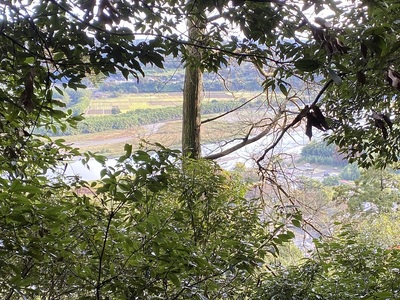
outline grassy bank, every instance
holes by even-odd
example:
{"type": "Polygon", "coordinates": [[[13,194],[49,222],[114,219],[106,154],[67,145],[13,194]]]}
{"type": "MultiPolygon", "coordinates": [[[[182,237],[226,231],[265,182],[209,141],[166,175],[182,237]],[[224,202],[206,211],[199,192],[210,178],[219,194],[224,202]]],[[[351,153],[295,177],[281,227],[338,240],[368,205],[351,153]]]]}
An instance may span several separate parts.
{"type": "MultiPolygon", "coordinates": [[[[167,147],[178,148],[181,146],[181,135],[182,125],[181,120],[140,126],[127,130],[111,130],[87,134],[71,135],[62,137],[69,143],[72,143],[82,151],[88,151],[97,152],[107,156],[112,157],[120,155],[124,152],[123,149],[126,143],[132,144],[136,150],[145,142],[154,143],[159,143],[167,147]]],[[[223,120],[205,124],[202,128],[203,143],[210,143],[234,137],[234,132],[237,132],[240,125],[227,120],[223,120]]]]}

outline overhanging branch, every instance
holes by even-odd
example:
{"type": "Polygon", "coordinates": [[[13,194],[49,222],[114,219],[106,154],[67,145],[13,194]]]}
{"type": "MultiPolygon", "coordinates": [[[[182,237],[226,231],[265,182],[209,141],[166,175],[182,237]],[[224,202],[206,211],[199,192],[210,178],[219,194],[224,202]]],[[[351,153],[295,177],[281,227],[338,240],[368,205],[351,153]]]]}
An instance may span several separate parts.
{"type": "Polygon", "coordinates": [[[166,35],[151,33],[136,33],[132,32],[128,33],[115,32],[102,28],[84,20],[56,1],[54,0],[50,0],[53,4],[58,6],[62,10],[73,18],[77,20],[83,24],[97,31],[107,33],[107,34],[122,37],[146,36],[150,36],[162,38],[176,44],[180,45],[184,45],[196,47],[204,50],[215,51],[219,51],[225,54],[229,55],[233,57],[248,58],[253,58],[264,59],[275,63],[276,64],[287,64],[295,62],[293,61],[281,61],[273,59],[271,57],[254,53],[245,53],[233,51],[216,47],[209,46],[204,44],[204,42],[200,41],[193,40],[192,42],[185,40],[178,40],[166,35]]]}
{"type": "Polygon", "coordinates": [[[236,151],[245,146],[255,142],[266,136],[271,130],[275,124],[280,118],[283,114],[277,114],[270,124],[260,133],[255,136],[251,138],[246,137],[239,143],[229,148],[218,153],[213,154],[203,157],[206,159],[217,159],[225,156],[236,151]]]}
{"type": "Polygon", "coordinates": [[[318,102],[320,98],[327,89],[333,82],[332,78],[331,80],[327,81],[316,97],[314,101],[312,102],[311,106],[306,105],[290,124],[288,125],[284,128],[279,136],[271,146],[266,149],[265,150],[263,154],[256,162],[260,170],[262,170],[263,169],[260,163],[265,157],[269,151],[276,147],[276,146],[281,140],[285,134],[290,128],[295,126],[298,123],[306,116],[309,111],[311,107],[315,106],[318,102]]]}

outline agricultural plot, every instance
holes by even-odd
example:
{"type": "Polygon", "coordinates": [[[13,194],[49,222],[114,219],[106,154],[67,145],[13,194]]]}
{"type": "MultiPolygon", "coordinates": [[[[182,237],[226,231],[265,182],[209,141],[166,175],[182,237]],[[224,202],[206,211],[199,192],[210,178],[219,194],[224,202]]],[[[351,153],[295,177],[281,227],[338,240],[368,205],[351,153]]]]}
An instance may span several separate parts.
{"type": "Polygon", "coordinates": [[[156,94],[152,93],[150,94],[126,94],[115,97],[109,98],[100,98],[91,100],[90,106],[86,113],[88,115],[96,115],[111,114],[113,109],[114,108],[118,108],[120,112],[125,112],[137,109],[155,108],[159,108],[169,106],[176,106],[182,103],[182,96],[178,94],[156,94]]]}
{"type": "MultiPolygon", "coordinates": [[[[138,109],[148,109],[179,106],[182,105],[183,98],[180,92],[174,93],[158,93],[124,94],[114,97],[92,99],[88,108],[85,114],[90,116],[99,115],[106,115],[111,114],[116,110],[122,113],[138,109]]],[[[230,101],[242,98],[252,97],[255,93],[244,92],[234,96],[231,94],[223,92],[210,92],[205,94],[205,98],[204,102],[215,100],[220,101],[230,101]]]]}

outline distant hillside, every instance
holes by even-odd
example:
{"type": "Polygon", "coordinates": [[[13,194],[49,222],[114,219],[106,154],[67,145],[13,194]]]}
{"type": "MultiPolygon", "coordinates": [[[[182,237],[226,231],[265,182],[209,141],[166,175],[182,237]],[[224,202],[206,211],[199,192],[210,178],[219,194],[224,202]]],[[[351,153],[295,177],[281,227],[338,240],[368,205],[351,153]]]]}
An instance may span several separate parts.
{"type": "MultiPolygon", "coordinates": [[[[88,88],[76,91],[68,89],[58,96],[66,105],[66,109],[70,109],[74,115],[85,114],[86,120],[75,129],[69,129],[65,134],[87,133],[113,129],[124,129],[139,125],[174,120],[181,118],[181,108],[184,77],[184,69],[179,60],[167,58],[164,69],[148,66],[144,68],[145,77],[138,80],[127,80],[120,74],[113,74],[108,77],[100,76],[89,77],[86,82],[88,88]]],[[[219,113],[227,111],[239,105],[259,92],[262,92],[262,78],[251,63],[244,62],[240,65],[233,65],[221,70],[218,74],[205,73],[204,78],[204,88],[209,98],[210,103],[204,102],[202,108],[204,113],[219,113]],[[233,97],[229,92],[240,92],[233,97]]],[[[257,99],[257,105],[262,104],[262,99],[257,99]]]]}
{"type": "MultiPolygon", "coordinates": [[[[126,81],[122,74],[112,75],[98,85],[98,92],[94,95],[99,96],[106,93],[143,93],[166,92],[181,92],[183,88],[184,76],[184,69],[179,60],[167,59],[165,65],[164,69],[149,66],[144,68],[145,77],[140,79],[138,83],[136,80],[126,81]]],[[[219,75],[206,73],[204,77],[204,89],[207,91],[226,91],[227,86],[229,90],[236,91],[244,90],[249,91],[258,91],[262,90],[261,86],[262,80],[251,63],[244,63],[239,66],[230,66],[220,71],[219,75]]]]}

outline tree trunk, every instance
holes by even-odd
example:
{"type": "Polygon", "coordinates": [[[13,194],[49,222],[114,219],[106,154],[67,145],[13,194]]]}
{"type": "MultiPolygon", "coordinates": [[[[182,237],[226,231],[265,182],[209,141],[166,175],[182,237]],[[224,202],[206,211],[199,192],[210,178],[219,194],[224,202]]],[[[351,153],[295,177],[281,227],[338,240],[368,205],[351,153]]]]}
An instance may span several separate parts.
{"type": "Polygon", "coordinates": [[[183,117],[182,140],[182,150],[184,155],[193,158],[199,158],[201,154],[200,137],[200,124],[201,120],[200,109],[201,102],[203,95],[203,72],[197,67],[187,66],[185,72],[185,76],[183,100],[183,117]]]}
{"type": "MultiPolygon", "coordinates": [[[[201,55],[201,48],[191,46],[190,51],[190,57],[187,61],[185,72],[185,77],[183,95],[183,116],[182,139],[182,151],[184,156],[194,158],[198,158],[201,156],[200,133],[201,117],[200,108],[203,97],[203,72],[200,67],[201,55]]],[[[203,21],[196,18],[188,18],[188,25],[189,41],[194,44],[199,43],[203,36],[204,30],[203,21]]]]}

